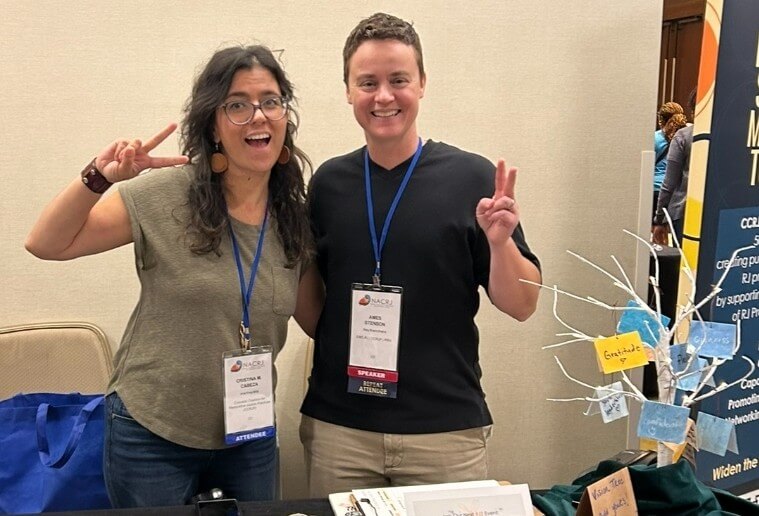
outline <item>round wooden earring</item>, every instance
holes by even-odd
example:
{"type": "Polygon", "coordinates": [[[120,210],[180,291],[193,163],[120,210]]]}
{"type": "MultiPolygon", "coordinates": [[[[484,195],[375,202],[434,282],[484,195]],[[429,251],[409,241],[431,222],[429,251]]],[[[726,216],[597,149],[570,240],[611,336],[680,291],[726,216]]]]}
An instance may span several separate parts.
{"type": "Polygon", "coordinates": [[[220,147],[218,141],[215,145],[215,151],[211,157],[211,168],[214,173],[224,173],[228,168],[228,161],[225,155],[221,152],[220,147]]]}

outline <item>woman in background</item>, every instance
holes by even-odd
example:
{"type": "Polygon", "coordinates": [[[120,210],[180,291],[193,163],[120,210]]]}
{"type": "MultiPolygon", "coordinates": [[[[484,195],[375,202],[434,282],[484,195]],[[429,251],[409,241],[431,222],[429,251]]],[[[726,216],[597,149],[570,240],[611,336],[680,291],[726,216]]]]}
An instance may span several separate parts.
{"type": "Polygon", "coordinates": [[[678,130],[686,125],[687,119],[680,104],[673,102],[667,102],[661,106],[657,114],[657,120],[660,129],[655,132],[654,137],[655,164],[654,169],[654,191],[652,209],[652,217],[655,212],[661,187],[665,177],[667,162],[667,157],[670,143],[673,137],[678,130]]]}
{"type": "MultiPolygon", "coordinates": [[[[665,217],[664,210],[668,211],[674,231],[674,236],[682,244],[684,221],[685,205],[687,194],[690,159],[691,148],[693,140],[693,125],[685,124],[675,131],[670,143],[670,148],[667,154],[667,162],[664,180],[661,186],[652,223],[652,242],[661,245],[667,245],[669,238],[669,228],[665,217]]],[[[695,116],[696,92],[695,88],[689,95],[688,108],[691,115],[695,116]]]]}

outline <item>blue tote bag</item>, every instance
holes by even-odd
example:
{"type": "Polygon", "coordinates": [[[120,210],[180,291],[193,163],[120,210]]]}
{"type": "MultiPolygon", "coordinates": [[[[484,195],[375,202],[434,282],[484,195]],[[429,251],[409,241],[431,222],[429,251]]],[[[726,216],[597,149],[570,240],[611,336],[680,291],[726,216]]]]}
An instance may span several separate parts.
{"type": "Polygon", "coordinates": [[[102,395],[37,393],[39,394],[21,394],[0,402],[0,514],[5,514],[87,509],[110,508],[103,477],[104,404],[102,395]]]}

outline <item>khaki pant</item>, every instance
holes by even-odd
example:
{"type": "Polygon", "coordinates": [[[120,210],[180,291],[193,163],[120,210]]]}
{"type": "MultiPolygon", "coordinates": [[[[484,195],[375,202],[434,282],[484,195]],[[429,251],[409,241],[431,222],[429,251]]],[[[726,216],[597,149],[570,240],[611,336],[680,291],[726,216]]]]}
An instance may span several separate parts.
{"type": "Polygon", "coordinates": [[[442,433],[424,434],[385,434],[353,429],[320,421],[304,415],[301,420],[300,438],[304,447],[310,497],[325,497],[331,493],[349,491],[353,489],[466,481],[488,479],[486,444],[491,432],[491,426],[442,433]]]}

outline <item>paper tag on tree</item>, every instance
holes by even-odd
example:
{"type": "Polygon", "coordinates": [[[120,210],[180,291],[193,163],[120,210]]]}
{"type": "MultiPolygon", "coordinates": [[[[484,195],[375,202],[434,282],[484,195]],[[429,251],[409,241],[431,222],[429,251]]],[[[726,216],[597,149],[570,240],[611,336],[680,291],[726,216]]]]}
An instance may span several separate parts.
{"type": "Polygon", "coordinates": [[[661,334],[662,328],[666,329],[671,319],[664,315],[659,315],[660,325],[657,319],[635,301],[630,300],[627,304],[627,308],[623,313],[618,324],[617,329],[617,333],[625,333],[634,331],[638,332],[643,343],[652,348],[656,346],[661,334]]]}
{"type": "Polygon", "coordinates": [[[727,323],[705,322],[695,320],[690,323],[690,331],[688,340],[691,345],[696,348],[698,356],[731,359],[733,358],[736,339],[736,325],[727,323]]]}
{"type": "Polygon", "coordinates": [[[648,360],[642,346],[644,346],[637,331],[623,334],[595,340],[594,344],[601,367],[603,373],[608,374],[641,366],[648,364],[648,360]]]}
{"type": "Polygon", "coordinates": [[[697,420],[697,443],[698,449],[706,451],[722,456],[729,450],[734,453],[738,453],[736,433],[734,425],[731,421],[714,416],[703,412],[699,412],[697,420]]]}
{"type": "Polygon", "coordinates": [[[608,423],[624,417],[628,416],[628,411],[621,381],[602,387],[595,388],[595,398],[602,400],[597,402],[604,423],[608,423]]]}
{"type": "Polygon", "coordinates": [[[686,429],[689,412],[689,408],[650,401],[643,402],[638,428],[638,436],[654,439],[658,441],[678,444],[684,442],[686,435],[686,429]]]}

